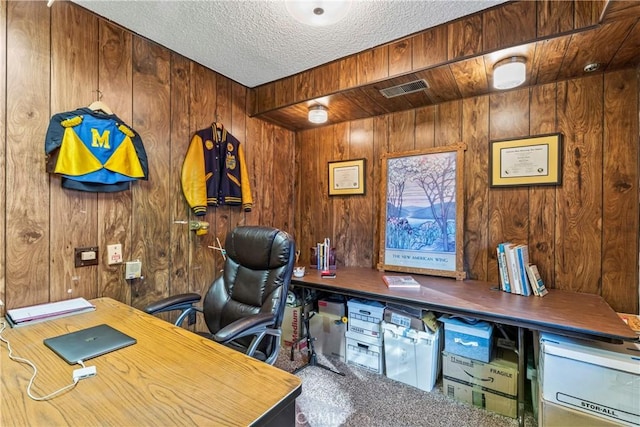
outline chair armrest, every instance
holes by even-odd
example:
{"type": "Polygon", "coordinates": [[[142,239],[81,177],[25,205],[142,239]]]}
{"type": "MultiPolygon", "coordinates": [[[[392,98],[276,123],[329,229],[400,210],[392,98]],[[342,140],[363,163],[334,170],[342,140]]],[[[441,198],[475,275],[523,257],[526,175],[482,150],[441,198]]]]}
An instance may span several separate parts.
{"type": "Polygon", "coordinates": [[[275,324],[275,315],[270,313],[260,313],[255,315],[239,319],[237,321],[233,322],[221,329],[213,336],[216,341],[222,343],[229,342],[244,336],[251,335],[257,335],[275,324]]]}
{"type": "Polygon", "coordinates": [[[149,314],[153,314],[162,312],[178,310],[185,310],[190,308],[201,299],[201,295],[194,293],[186,293],[172,296],[165,298],[145,306],[144,311],[149,314]]]}

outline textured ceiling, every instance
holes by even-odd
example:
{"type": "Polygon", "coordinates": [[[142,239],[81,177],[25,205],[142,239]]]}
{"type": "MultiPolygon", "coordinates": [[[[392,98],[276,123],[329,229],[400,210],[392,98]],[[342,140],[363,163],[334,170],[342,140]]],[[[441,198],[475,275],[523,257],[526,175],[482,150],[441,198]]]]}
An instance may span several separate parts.
{"type": "Polygon", "coordinates": [[[156,1],[72,0],[76,3],[140,35],[145,37],[248,87],[256,87],[370,48],[499,4],[505,0],[353,0],[348,16],[341,21],[327,27],[312,27],[301,24],[287,13],[284,0],[175,1],[161,0],[156,1]]]}

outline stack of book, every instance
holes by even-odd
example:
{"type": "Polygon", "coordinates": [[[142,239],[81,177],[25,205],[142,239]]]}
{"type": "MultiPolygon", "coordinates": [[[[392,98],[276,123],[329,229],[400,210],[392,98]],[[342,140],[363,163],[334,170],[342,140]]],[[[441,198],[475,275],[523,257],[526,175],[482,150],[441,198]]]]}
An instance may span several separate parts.
{"type": "Polygon", "coordinates": [[[504,291],[520,295],[527,296],[533,295],[540,296],[545,296],[548,292],[542,280],[536,265],[529,263],[528,245],[505,242],[497,245],[497,256],[500,281],[500,289],[504,291]]]}

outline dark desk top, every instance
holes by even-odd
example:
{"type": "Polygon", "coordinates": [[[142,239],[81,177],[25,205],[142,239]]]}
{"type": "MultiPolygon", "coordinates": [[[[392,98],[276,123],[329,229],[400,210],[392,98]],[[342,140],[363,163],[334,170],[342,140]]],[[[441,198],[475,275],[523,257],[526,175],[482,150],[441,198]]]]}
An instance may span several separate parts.
{"type": "Polygon", "coordinates": [[[382,275],[407,275],[407,273],[381,272],[374,269],[346,267],[336,269],[336,278],[321,278],[319,271],[307,268],[307,274],[301,278],[292,278],[292,285],[361,298],[398,303],[432,310],[444,313],[462,315],[499,323],[566,335],[618,342],[624,340],[637,340],[638,336],[619,317],[603,298],[594,294],[580,293],[550,289],[548,294],[543,297],[532,296],[526,297],[503,292],[497,289],[497,285],[482,281],[468,280],[459,281],[454,279],[411,274],[421,285],[421,289],[388,289],[382,279],[382,275]]]}

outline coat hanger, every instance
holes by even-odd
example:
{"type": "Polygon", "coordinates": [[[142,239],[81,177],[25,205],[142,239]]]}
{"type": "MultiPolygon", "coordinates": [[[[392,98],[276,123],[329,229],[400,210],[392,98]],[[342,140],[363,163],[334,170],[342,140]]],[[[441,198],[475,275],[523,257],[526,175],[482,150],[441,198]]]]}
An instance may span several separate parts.
{"type": "Polygon", "coordinates": [[[97,112],[101,112],[105,114],[112,115],[113,115],[113,111],[103,102],[100,100],[102,97],[102,93],[98,90],[96,90],[96,91],[98,95],[98,100],[92,103],[87,107],[90,109],[97,112]]]}

